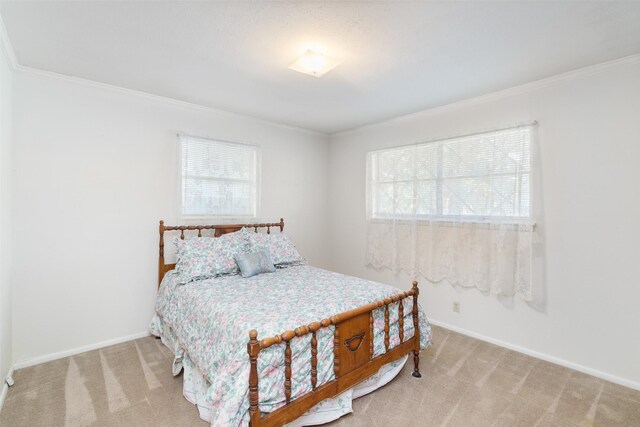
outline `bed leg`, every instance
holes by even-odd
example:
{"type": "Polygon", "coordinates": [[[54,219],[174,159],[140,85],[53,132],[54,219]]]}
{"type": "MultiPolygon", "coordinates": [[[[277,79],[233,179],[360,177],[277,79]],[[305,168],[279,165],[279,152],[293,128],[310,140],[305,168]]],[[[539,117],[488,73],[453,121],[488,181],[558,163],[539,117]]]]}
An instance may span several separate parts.
{"type": "Polygon", "coordinates": [[[414,370],[412,374],[412,376],[417,378],[421,378],[421,375],[419,371],[419,350],[413,350],[414,366],[414,370]]]}
{"type": "Polygon", "coordinates": [[[250,407],[249,405],[250,423],[250,427],[258,427],[260,423],[260,418],[258,386],[257,358],[260,351],[260,344],[257,338],[258,334],[256,330],[251,330],[249,333],[250,340],[246,347],[249,355],[250,363],[249,390],[250,407]]]}

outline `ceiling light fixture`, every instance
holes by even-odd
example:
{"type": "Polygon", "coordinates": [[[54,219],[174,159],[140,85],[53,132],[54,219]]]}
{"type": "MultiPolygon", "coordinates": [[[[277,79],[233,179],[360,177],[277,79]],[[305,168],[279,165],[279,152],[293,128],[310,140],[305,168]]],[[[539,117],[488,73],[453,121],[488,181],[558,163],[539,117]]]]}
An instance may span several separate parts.
{"type": "Polygon", "coordinates": [[[307,50],[303,55],[287,67],[292,70],[317,77],[320,77],[338,65],[340,63],[327,57],[321,53],[313,50],[307,50]]]}

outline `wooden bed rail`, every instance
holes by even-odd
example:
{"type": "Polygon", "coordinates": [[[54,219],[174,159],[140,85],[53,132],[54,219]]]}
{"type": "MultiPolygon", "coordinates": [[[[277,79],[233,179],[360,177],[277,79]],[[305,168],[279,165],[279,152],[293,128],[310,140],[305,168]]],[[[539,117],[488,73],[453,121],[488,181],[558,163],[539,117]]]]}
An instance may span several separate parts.
{"type": "Polygon", "coordinates": [[[280,217],[280,221],[276,223],[258,223],[236,224],[202,225],[166,226],[161,219],[159,223],[159,251],[158,286],[159,288],[165,274],[175,268],[175,263],[165,264],[164,253],[164,233],[167,231],[180,231],[180,238],[184,240],[185,236],[185,231],[197,231],[197,237],[202,237],[203,230],[213,230],[213,237],[220,237],[221,235],[238,231],[244,228],[253,229],[257,233],[259,228],[266,228],[266,233],[271,234],[271,228],[279,228],[280,232],[283,232],[284,226],[284,219],[280,217]]]}
{"type": "Polygon", "coordinates": [[[258,332],[251,329],[247,346],[250,362],[249,389],[249,410],[251,427],[276,426],[292,421],[302,415],[318,403],[327,398],[334,397],[363,381],[375,373],[384,365],[401,358],[409,352],[413,352],[414,364],[413,376],[420,378],[419,363],[420,337],[418,319],[418,283],[414,281],[410,290],[388,297],[383,300],[368,304],[319,321],[314,322],[258,341],[258,332]],[[257,362],[260,351],[284,342],[285,370],[284,390],[286,405],[263,416],[259,410],[258,376],[257,362]],[[311,391],[291,401],[291,340],[296,337],[301,337],[312,334],[311,343],[311,391]],[[317,331],[335,324],[334,339],[334,380],[317,387],[317,331]],[[384,337],[385,353],[374,358],[374,326],[373,311],[384,306],[384,337]],[[404,342],[404,312],[403,301],[409,297],[413,297],[412,311],[414,334],[410,340],[404,342]],[[390,331],[389,306],[398,302],[398,333],[400,344],[390,350],[390,331]]]}

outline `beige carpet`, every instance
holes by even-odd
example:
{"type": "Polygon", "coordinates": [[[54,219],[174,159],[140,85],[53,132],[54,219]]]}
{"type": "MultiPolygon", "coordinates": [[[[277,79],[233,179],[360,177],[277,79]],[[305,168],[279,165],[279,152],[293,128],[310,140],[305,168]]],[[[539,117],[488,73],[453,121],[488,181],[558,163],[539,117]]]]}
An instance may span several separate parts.
{"type": "MultiPolygon", "coordinates": [[[[640,426],[640,392],[619,386],[439,328],[434,328],[434,345],[421,357],[422,379],[413,379],[409,365],[387,386],[354,402],[354,413],[329,425],[384,426],[406,425],[441,426],[640,426]]],[[[182,397],[182,377],[171,377],[171,353],[159,341],[149,337],[20,370],[14,373],[16,384],[10,389],[0,416],[0,426],[174,426],[207,425],[198,418],[196,409],[182,397]]]]}

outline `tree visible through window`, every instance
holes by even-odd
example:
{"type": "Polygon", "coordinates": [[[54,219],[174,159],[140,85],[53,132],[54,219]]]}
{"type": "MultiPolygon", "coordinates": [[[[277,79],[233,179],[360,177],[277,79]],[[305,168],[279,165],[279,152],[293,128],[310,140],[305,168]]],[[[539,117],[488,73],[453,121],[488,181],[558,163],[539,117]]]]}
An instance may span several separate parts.
{"type": "Polygon", "coordinates": [[[375,151],[368,153],[368,212],[370,218],[419,219],[434,219],[490,222],[497,221],[517,221],[530,218],[530,149],[533,126],[520,126],[514,128],[375,151]]]}
{"type": "Polygon", "coordinates": [[[180,135],[179,139],[181,156],[181,212],[184,217],[257,217],[259,155],[258,147],[254,146],[180,135]]]}

